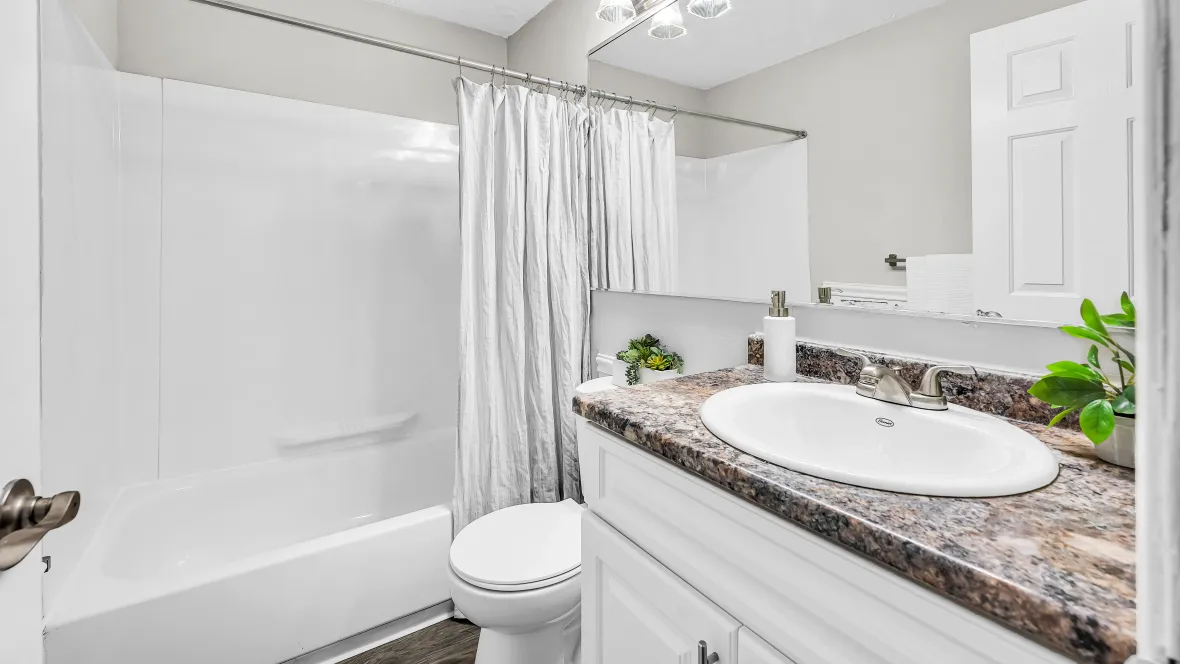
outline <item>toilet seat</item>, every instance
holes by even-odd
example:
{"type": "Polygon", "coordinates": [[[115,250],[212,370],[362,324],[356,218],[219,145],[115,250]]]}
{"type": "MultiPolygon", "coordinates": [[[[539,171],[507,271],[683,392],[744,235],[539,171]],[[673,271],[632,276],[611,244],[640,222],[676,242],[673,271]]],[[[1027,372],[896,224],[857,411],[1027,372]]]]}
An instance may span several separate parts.
{"type": "Polygon", "coordinates": [[[580,572],[581,560],[580,527],[583,508],[571,499],[558,503],[518,505],[489,514],[471,523],[455,537],[450,550],[450,566],[459,578],[476,587],[499,592],[518,592],[549,587],[576,577],[580,572]]]}

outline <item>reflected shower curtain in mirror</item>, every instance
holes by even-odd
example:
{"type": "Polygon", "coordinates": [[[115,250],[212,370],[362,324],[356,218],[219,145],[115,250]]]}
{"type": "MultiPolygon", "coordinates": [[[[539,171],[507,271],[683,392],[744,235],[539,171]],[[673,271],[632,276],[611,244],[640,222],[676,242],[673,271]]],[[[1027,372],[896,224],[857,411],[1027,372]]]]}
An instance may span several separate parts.
{"type": "Polygon", "coordinates": [[[455,533],[483,514],[521,503],[581,499],[574,416],[571,409],[574,388],[583,381],[589,362],[588,178],[587,167],[588,114],[585,107],[521,87],[481,85],[462,78],[455,80],[459,106],[462,258],[459,427],[454,504],[455,533]]]}
{"type": "Polygon", "coordinates": [[[591,228],[591,283],[593,288],[631,291],[676,292],[678,243],[676,197],[676,148],[674,123],[649,117],[647,113],[595,108],[590,110],[591,228]]]}

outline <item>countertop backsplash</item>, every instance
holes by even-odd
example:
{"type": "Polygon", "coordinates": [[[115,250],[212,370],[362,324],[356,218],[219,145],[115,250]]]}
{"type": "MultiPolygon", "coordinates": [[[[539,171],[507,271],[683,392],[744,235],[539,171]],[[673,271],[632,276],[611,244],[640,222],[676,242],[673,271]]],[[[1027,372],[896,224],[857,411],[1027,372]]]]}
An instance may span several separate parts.
{"type": "MultiPolygon", "coordinates": [[[[1057,412],[1048,405],[1027,393],[1040,376],[998,372],[980,369],[976,377],[952,374],[943,375],[943,389],[949,402],[986,413],[1025,422],[1046,425],[1057,412]]],[[[843,384],[853,384],[859,372],[858,360],[836,354],[836,347],[800,341],[797,345],[797,373],[802,376],[843,384]]],[[[861,350],[875,362],[891,367],[913,386],[918,385],[925,371],[937,363],[915,358],[897,357],[861,350]]],[[[748,362],[761,367],[764,363],[764,347],[762,334],[755,333],[748,338],[748,362]]],[[[1076,413],[1061,422],[1060,427],[1078,430],[1078,417],[1076,413]]]]}

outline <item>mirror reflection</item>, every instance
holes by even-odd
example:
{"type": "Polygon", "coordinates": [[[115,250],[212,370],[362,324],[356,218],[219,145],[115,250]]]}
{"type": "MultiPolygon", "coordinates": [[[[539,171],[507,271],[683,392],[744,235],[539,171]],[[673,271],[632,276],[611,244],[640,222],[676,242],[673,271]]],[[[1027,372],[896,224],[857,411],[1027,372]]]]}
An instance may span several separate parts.
{"type": "Polygon", "coordinates": [[[1134,216],[1143,213],[1142,160],[1143,95],[1142,48],[1134,0],[679,0],[641,4],[638,19],[590,55],[591,86],[631,101],[596,100],[592,156],[603,204],[594,226],[597,288],[764,301],[771,290],[785,290],[793,303],[817,302],[830,291],[832,305],[1035,321],[1074,322],[1082,299],[1089,297],[1103,310],[1117,310],[1121,292],[1136,293],[1134,216]],[[689,115],[685,109],[741,120],[746,124],[689,115]],[[653,102],[682,112],[655,109],[653,102]]]}

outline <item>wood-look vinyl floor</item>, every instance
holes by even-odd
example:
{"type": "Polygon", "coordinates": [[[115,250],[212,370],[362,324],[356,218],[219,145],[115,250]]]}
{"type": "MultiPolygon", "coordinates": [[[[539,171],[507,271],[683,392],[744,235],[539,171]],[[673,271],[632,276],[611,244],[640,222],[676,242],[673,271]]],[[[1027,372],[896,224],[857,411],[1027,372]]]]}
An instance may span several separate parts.
{"type": "Polygon", "coordinates": [[[479,628],[465,621],[447,620],[346,660],[340,664],[474,664],[479,636],[479,628]]]}

